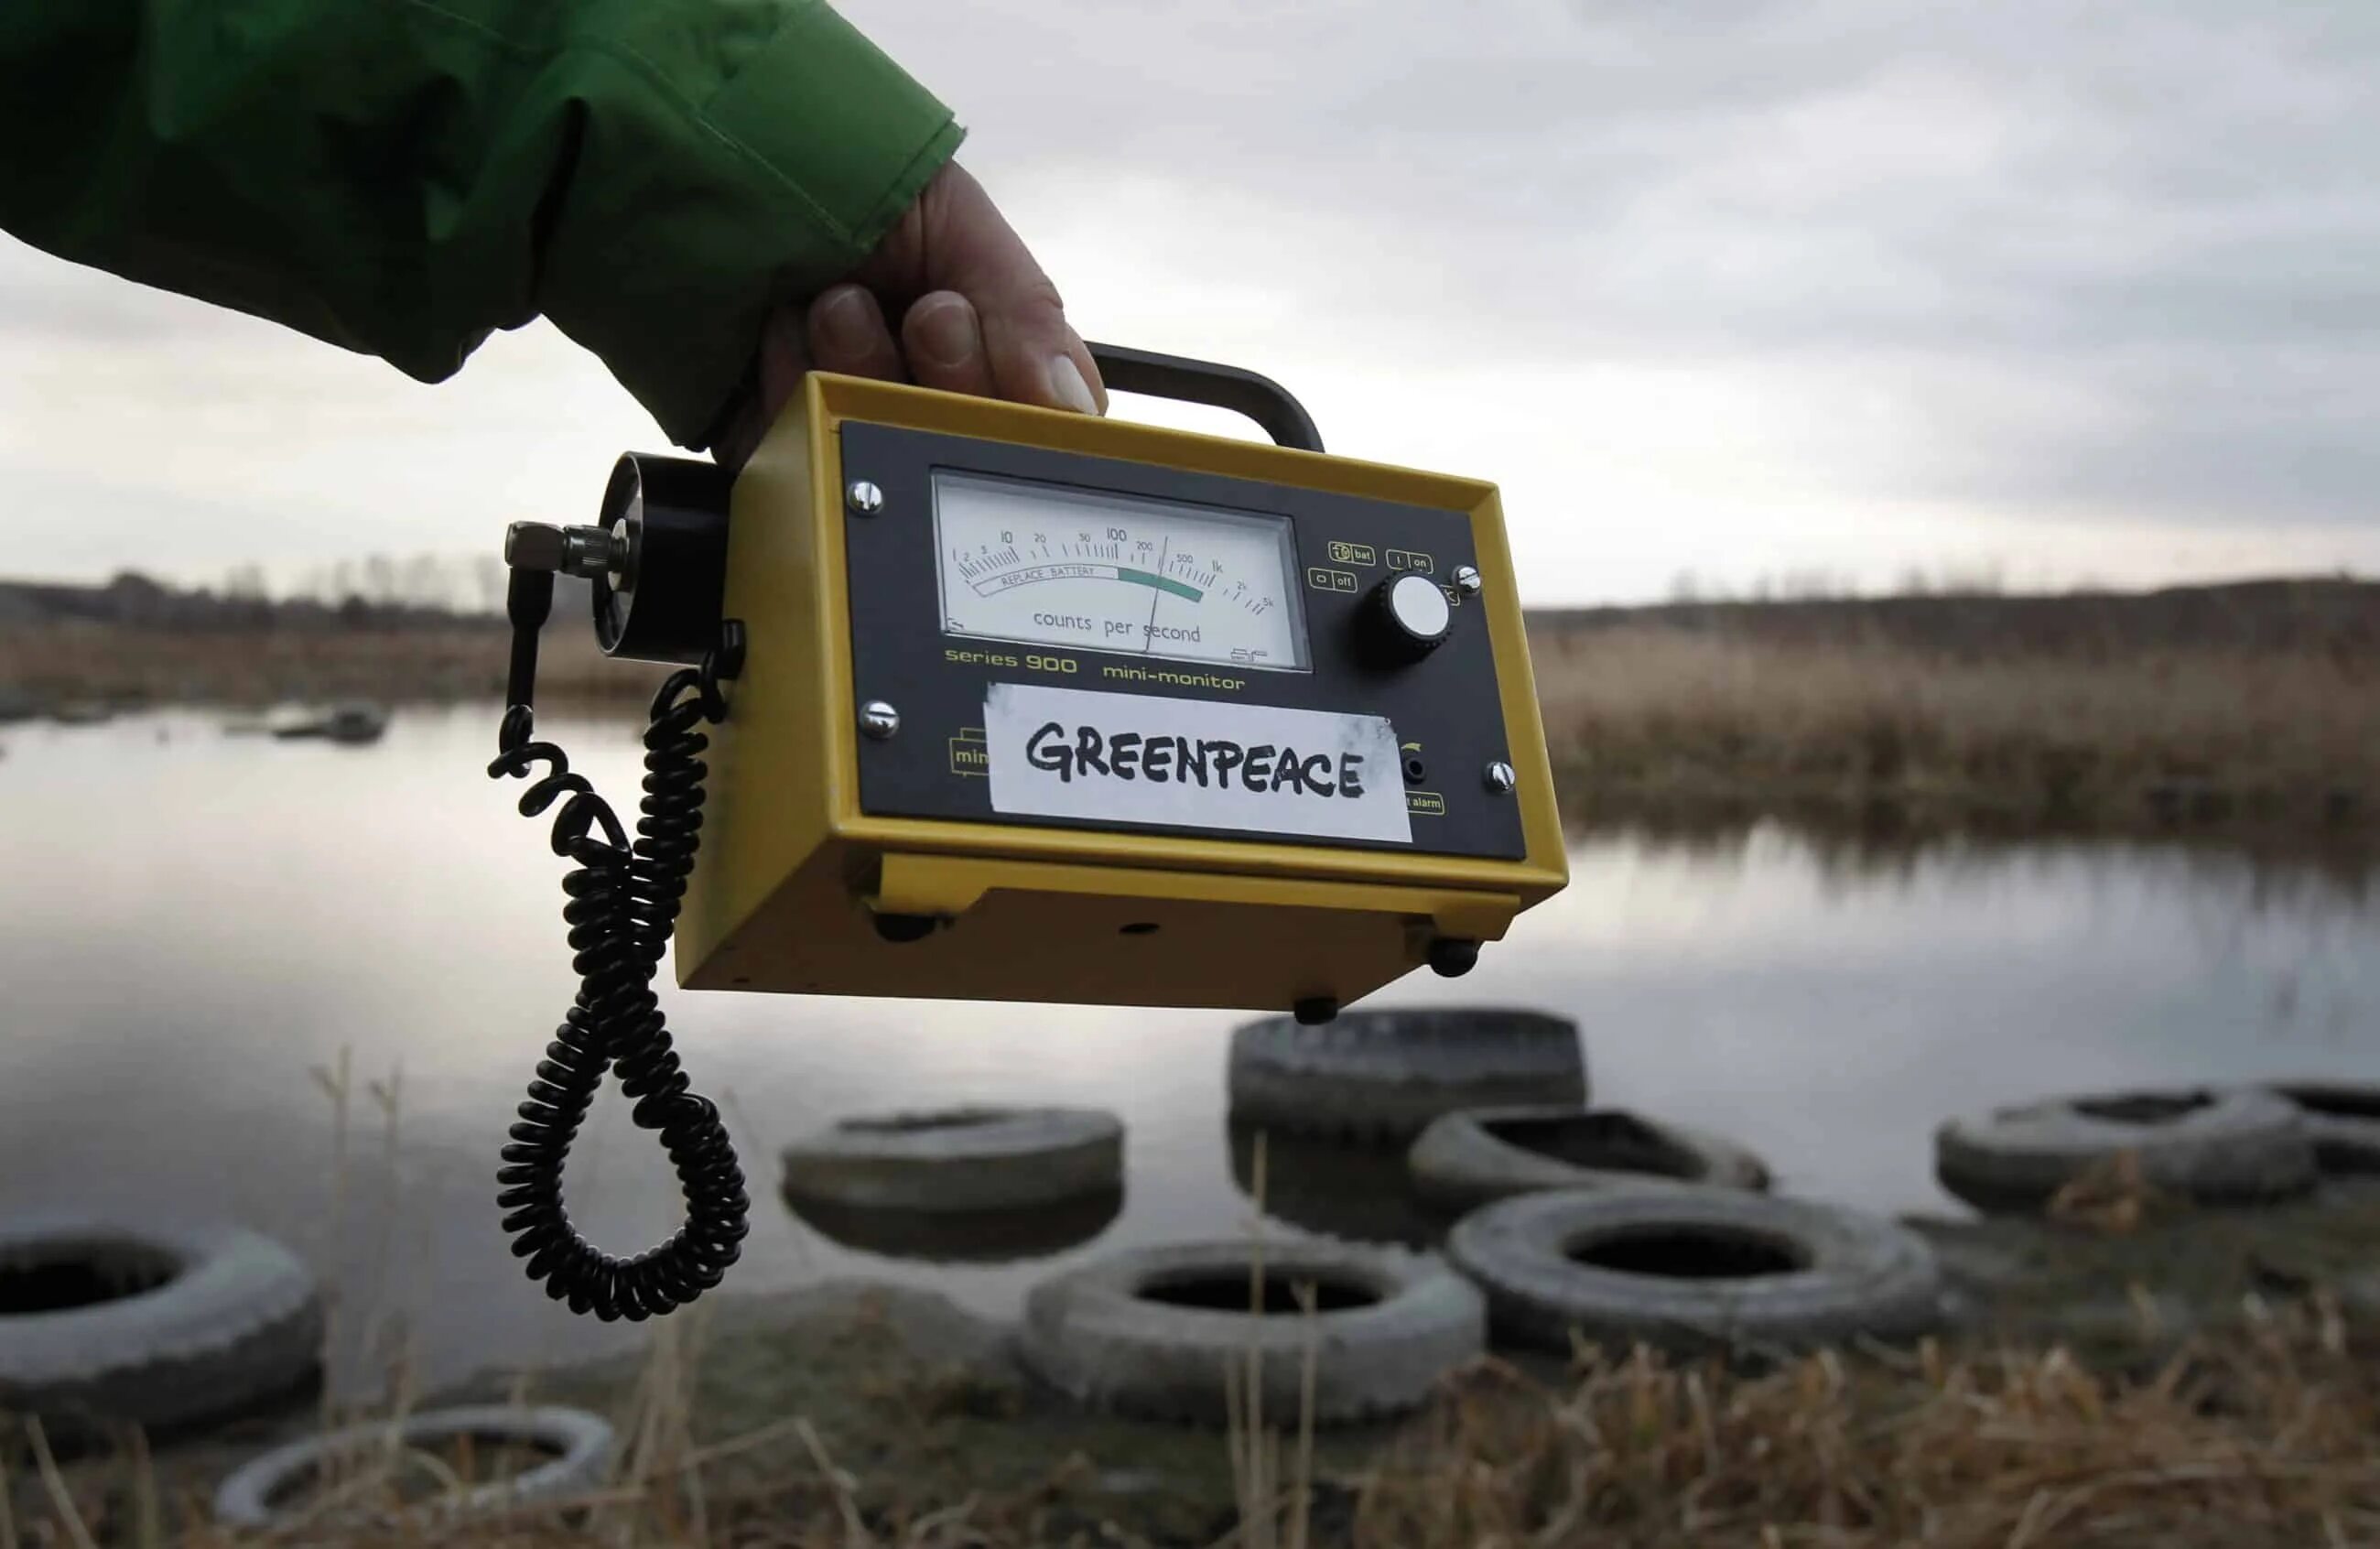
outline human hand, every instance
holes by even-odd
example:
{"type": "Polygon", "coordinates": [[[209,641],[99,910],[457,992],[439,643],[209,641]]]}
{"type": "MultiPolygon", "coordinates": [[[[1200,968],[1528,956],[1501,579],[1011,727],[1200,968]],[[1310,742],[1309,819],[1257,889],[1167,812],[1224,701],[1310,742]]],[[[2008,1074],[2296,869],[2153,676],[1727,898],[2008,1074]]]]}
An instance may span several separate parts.
{"type": "Polygon", "coordinates": [[[947,164],[851,277],[826,289],[805,309],[782,308],[767,322],[760,343],[756,393],[735,413],[712,451],[722,467],[739,470],[809,369],[866,376],[1091,414],[1105,413],[1106,391],[1086,346],[1067,322],[1057,290],[978,183],[955,164],[947,164]],[[888,315],[900,318],[897,338],[888,315]]]}

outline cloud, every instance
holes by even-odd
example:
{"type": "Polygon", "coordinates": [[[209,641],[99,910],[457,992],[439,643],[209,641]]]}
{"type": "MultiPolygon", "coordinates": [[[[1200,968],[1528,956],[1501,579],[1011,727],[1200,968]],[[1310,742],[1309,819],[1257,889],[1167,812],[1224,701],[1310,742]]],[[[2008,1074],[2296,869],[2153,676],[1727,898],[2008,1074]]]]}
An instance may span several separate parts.
{"type": "Polygon", "coordinates": [[[1455,353],[1520,364],[1691,367],[1772,386],[1918,396],[1915,412],[1962,427],[1924,460],[1877,447],[1830,470],[1849,496],[2092,503],[2181,520],[2344,522],[2373,518],[2380,445],[2359,422],[2380,391],[2380,11],[2368,7],[1914,6],[1888,0],[1673,5],[1546,4],[1066,8],[1062,18],[1014,0],[953,15],[889,2],[856,12],[911,66],[964,106],[978,155],[1062,202],[1154,170],[1191,216],[1145,229],[1145,245],[1256,268],[1309,305],[1296,335],[1334,356],[1333,335],[1419,371],[1455,353]]]}
{"type": "Polygon", "coordinates": [[[425,388],[379,360],[335,348],[264,322],[57,262],[19,244],[0,247],[0,488],[7,492],[8,575],[102,578],[127,567],[189,582],[218,582],[232,567],[261,560],[285,587],[316,567],[369,555],[493,554],[510,519],[587,519],[616,453],[629,447],[667,450],[664,441],[598,363],[543,324],[494,337],[455,380],[425,388]]]}
{"type": "MultiPolygon", "coordinates": [[[[1544,601],[1657,593],[1677,570],[1740,583],[1765,570],[1822,568],[1887,581],[1906,568],[1996,563],[2013,578],[2158,579],[2238,567],[2380,567],[2380,9],[2353,0],[2294,6],[1904,4],[1904,0],[1351,0],[1046,4],[1041,0],[845,0],[845,14],[955,106],[973,132],[965,154],[1044,258],[1089,335],[1252,364],[1306,396],[1334,449],[1498,479],[1544,601]]],[[[617,448],[659,441],[600,369],[540,325],[491,343],[454,384],[425,390],[375,362],[13,250],[0,262],[0,465],[90,517],[69,545],[32,533],[18,564],[80,567],[110,544],[216,574],[244,539],[287,565],[378,547],[478,548],[509,517],[577,513],[617,448]],[[170,537],[143,528],[144,510],[177,514],[170,537]],[[227,536],[221,505],[249,513],[227,536]]]]}

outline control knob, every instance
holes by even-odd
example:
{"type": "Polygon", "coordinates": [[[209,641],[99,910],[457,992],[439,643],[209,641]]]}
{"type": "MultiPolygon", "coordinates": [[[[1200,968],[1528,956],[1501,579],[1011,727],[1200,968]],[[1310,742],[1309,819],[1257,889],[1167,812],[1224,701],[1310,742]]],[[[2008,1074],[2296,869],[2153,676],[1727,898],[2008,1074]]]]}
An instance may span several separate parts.
{"type": "Polygon", "coordinates": [[[1409,572],[1391,577],[1373,590],[1363,610],[1362,630],[1366,653],[1385,665],[1404,665],[1419,661],[1445,640],[1451,627],[1451,607],[1437,583],[1425,575],[1409,572]]]}

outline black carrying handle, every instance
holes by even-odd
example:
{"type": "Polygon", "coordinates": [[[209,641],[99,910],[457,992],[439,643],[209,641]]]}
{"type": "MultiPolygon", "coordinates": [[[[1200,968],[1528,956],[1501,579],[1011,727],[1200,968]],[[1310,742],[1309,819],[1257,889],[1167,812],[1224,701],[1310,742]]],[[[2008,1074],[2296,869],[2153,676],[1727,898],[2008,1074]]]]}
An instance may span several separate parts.
{"type": "Polygon", "coordinates": [[[1278,445],[1318,453],[1325,451],[1318,429],[1307,411],[1285,388],[1261,374],[1223,364],[1099,343],[1086,343],[1108,389],[1221,408],[1241,413],[1262,427],[1278,445]]]}

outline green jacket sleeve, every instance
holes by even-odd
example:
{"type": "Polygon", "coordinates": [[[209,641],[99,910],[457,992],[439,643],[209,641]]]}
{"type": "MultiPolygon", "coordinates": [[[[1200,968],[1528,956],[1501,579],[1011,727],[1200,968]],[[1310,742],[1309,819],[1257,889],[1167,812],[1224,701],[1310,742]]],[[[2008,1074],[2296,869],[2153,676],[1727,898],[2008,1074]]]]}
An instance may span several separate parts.
{"type": "Polygon", "coordinates": [[[601,359],[680,445],[704,446],[740,383],[771,304],[810,295],[862,259],[956,147],[962,132],[945,109],[820,0],[5,0],[0,21],[0,227],[64,258],[263,317],[390,362],[426,383],[449,377],[489,334],[543,315],[601,359]]]}

